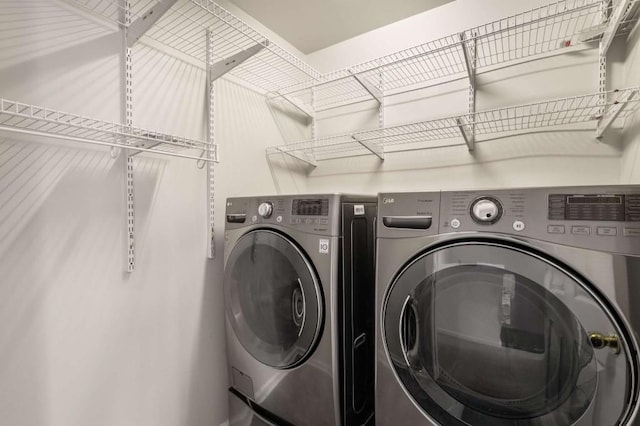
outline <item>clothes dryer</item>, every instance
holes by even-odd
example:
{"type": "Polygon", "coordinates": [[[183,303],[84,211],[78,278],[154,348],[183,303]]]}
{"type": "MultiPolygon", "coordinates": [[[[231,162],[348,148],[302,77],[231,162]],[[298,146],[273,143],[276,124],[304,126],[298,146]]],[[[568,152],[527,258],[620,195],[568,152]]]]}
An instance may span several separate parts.
{"type": "Polygon", "coordinates": [[[640,322],[640,186],[604,186],[512,189],[508,190],[379,194],[377,273],[377,358],[376,419],[378,426],[423,425],[525,426],[560,425],[605,426],[637,424],[639,386],[638,333],[640,322]]]}
{"type": "Polygon", "coordinates": [[[227,200],[225,240],[225,270],[224,285],[226,316],[227,348],[230,388],[230,425],[363,425],[373,417],[374,396],[375,238],[376,198],[332,194],[231,198],[227,200]]]}

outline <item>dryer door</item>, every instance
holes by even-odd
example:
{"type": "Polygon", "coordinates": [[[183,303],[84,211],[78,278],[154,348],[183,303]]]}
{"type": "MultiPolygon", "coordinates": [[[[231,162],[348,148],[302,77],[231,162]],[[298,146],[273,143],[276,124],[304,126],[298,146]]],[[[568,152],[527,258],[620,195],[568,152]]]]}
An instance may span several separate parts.
{"type": "Polygon", "coordinates": [[[382,315],[383,334],[390,363],[408,395],[425,415],[444,425],[504,426],[547,425],[582,425],[605,426],[623,424],[628,419],[637,381],[637,365],[627,330],[617,315],[590,285],[558,263],[526,247],[495,240],[454,242],[423,253],[401,270],[387,292],[382,315]]]}
{"type": "Polygon", "coordinates": [[[322,324],[323,308],[318,279],[309,261],[300,249],[288,238],[276,232],[262,229],[249,232],[240,238],[229,255],[225,269],[225,301],[227,316],[238,339],[245,349],[260,362],[276,368],[284,369],[296,366],[309,356],[318,338],[322,324]]]}

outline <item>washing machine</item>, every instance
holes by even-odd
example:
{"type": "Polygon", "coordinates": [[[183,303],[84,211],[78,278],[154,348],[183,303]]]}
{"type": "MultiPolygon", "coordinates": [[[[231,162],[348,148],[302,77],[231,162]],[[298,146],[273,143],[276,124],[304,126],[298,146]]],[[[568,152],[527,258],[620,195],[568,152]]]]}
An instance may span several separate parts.
{"type": "Polygon", "coordinates": [[[375,342],[375,245],[376,197],[327,194],[228,198],[226,210],[224,295],[225,299],[227,349],[230,388],[229,393],[230,425],[363,425],[372,421],[374,401],[375,342]]]}
{"type": "Polygon", "coordinates": [[[412,193],[387,193],[379,195],[377,243],[376,421],[379,426],[421,425],[528,426],[569,425],[592,426],[637,425],[639,389],[638,334],[640,327],[640,186],[596,186],[412,193]]]}

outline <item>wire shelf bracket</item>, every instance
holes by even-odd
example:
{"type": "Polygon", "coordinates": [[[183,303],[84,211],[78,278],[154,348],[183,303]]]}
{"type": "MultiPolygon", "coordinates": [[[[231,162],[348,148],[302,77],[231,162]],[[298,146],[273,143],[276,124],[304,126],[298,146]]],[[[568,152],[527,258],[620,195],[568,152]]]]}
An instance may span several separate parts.
{"type": "Polygon", "coordinates": [[[309,119],[314,120],[316,115],[314,111],[299,100],[297,98],[283,94],[277,91],[271,93],[271,98],[276,97],[280,97],[289,103],[296,108],[301,112],[306,115],[309,119]]]}
{"type": "Polygon", "coordinates": [[[128,26],[127,45],[130,49],[153,25],[155,25],[166,12],[170,10],[173,5],[178,1],[176,0],[164,0],[156,4],[128,26]]]}
{"type": "Polygon", "coordinates": [[[274,147],[275,151],[267,151],[268,154],[275,152],[283,153],[289,156],[305,163],[313,168],[317,168],[317,162],[313,155],[303,151],[299,151],[284,149],[280,147],[274,147]]]}
{"type": "Polygon", "coordinates": [[[625,16],[628,11],[630,6],[634,0],[621,0],[611,15],[609,19],[600,42],[600,54],[605,56],[625,16]]]}
{"type": "Polygon", "coordinates": [[[243,63],[244,62],[254,56],[270,44],[266,39],[264,42],[256,44],[225,59],[209,65],[209,72],[211,81],[214,81],[221,77],[243,63]]]}
{"type": "Polygon", "coordinates": [[[366,141],[358,139],[356,136],[352,135],[351,138],[369,151],[376,156],[382,161],[384,161],[384,149],[380,144],[373,141],[366,141]]]}
{"type": "Polygon", "coordinates": [[[475,147],[475,139],[473,134],[468,132],[465,128],[465,126],[461,118],[456,118],[455,120],[458,127],[460,131],[460,133],[465,142],[467,146],[469,151],[473,151],[475,147]]]}
{"type": "Polygon", "coordinates": [[[615,100],[603,116],[598,121],[596,133],[596,138],[601,139],[606,130],[620,114],[626,105],[638,95],[639,89],[631,90],[624,93],[619,98],[615,100]]]}
{"type": "Polygon", "coordinates": [[[369,82],[367,80],[351,70],[347,70],[361,86],[377,101],[380,106],[382,103],[383,94],[382,91],[369,82]]]}

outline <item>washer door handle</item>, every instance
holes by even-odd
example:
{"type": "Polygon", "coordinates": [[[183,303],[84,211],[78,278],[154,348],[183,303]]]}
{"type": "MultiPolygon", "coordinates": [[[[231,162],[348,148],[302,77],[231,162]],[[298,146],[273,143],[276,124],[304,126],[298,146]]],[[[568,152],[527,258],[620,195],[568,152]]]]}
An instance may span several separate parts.
{"type": "Polygon", "coordinates": [[[400,314],[399,329],[399,333],[400,345],[406,364],[411,368],[419,370],[422,368],[418,351],[419,343],[419,331],[417,318],[417,314],[414,301],[409,294],[404,303],[400,314]]]}
{"type": "Polygon", "coordinates": [[[619,338],[617,335],[606,335],[600,332],[590,331],[588,335],[590,342],[594,349],[601,349],[609,347],[614,354],[619,354],[621,350],[619,338]]]}

